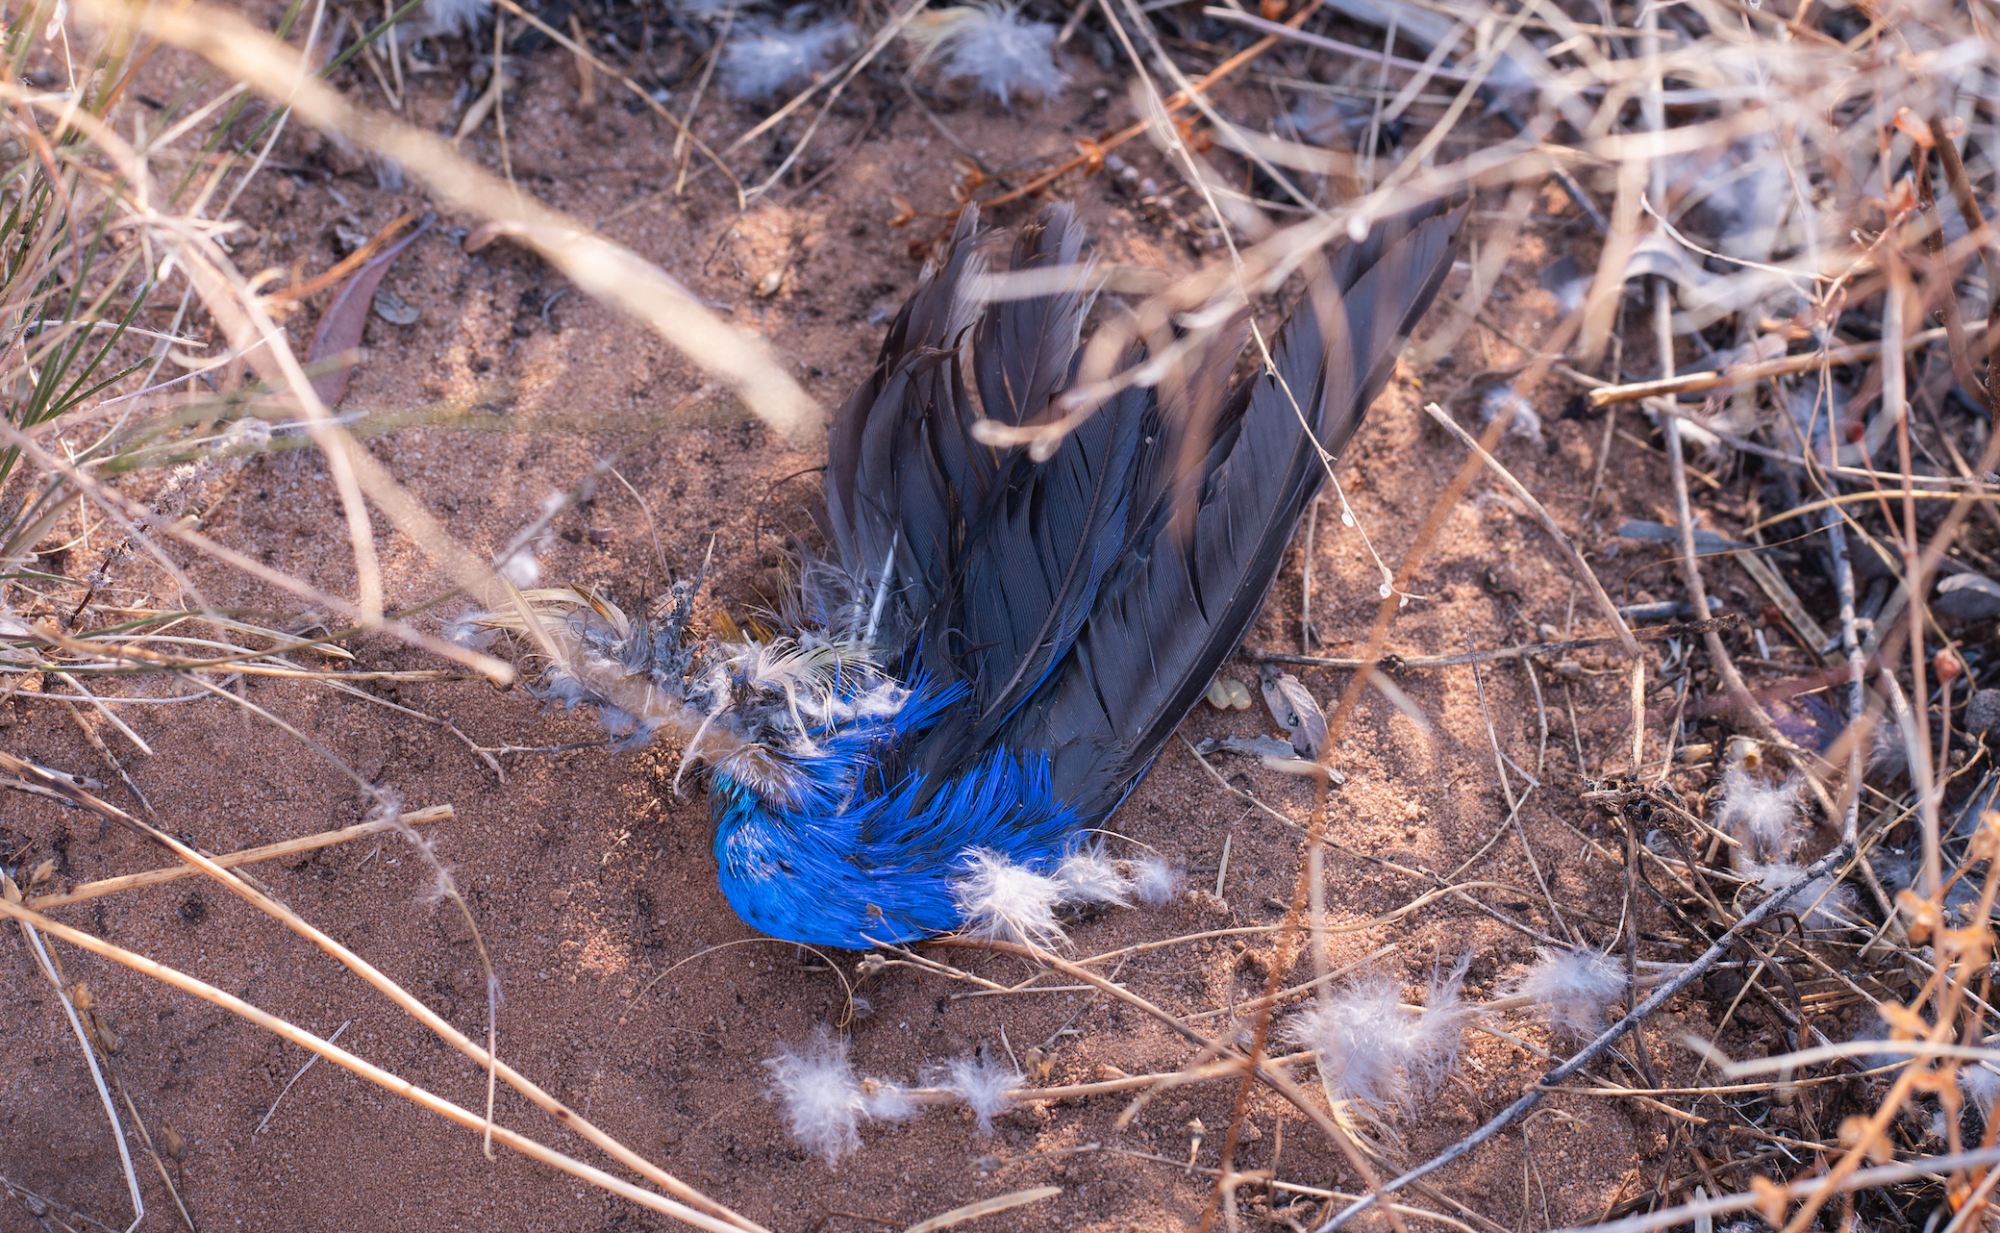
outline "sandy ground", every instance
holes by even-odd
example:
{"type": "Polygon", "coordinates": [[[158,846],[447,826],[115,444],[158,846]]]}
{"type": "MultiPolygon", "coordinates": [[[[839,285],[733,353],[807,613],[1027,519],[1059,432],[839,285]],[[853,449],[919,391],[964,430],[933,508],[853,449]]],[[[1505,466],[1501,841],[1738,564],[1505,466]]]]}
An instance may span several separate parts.
{"type": "MultiPolygon", "coordinates": [[[[983,1219],[978,1229],[1182,1230],[1197,1224],[1229,1117],[1235,1085],[1212,1082],[1166,1092],[1120,1131],[1126,1097],[1099,1096],[1008,1112],[986,1137],[956,1108],[864,1133],[865,1149],[833,1170],[786,1137],[761,1062],[844,1015],[843,984],[818,956],[753,935],[717,893],[704,800],[673,791],[679,748],[499,754],[497,775],[444,722],[483,747],[556,745],[599,736],[591,717],[546,713],[526,694],[460,681],[372,687],[395,711],[321,687],[251,678],[239,690],[414,807],[451,804],[456,818],[434,827],[501,975],[501,1054],[642,1154],[776,1231],[889,1229],[995,1194],[1054,1184],[1060,1197],[983,1219]]],[[[372,320],[345,409],[377,422],[420,413],[438,422],[370,435],[369,448],[465,545],[490,553],[607,454],[651,510],[668,570],[690,574],[715,544],[707,613],[745,613],[771,592],[785,537],[810,533],[816,456],[777,440],[658,339],[576,293],[534,257],[502,242],[468,257],[458,244],[469,219],[443,217],[384,283],[421,315],[413,326],[372,320]]],[[[571,62],[549,52],[522,58],[508,110],[509,158],[521,184],[659,263],[743,329],[762,332],[813,396],[830,407],[865,373],[887,314],[913,286],[927,223],[891,230],[892,194],[943,212],[960,159],[941,124],[998,172],[1041,166],[1129,112],[1117,83],[1079,62],[1077,85],[1050,107],[930,102],[936,125],[894,87],[863,80],[828,120],[791,182],[742,214],[712,172],[674,198],[670,130],[622,104],[581,111],[571,62]]],[[[1540,780],[1518,818],[1570,926],[1600,944],[1615,935],[1623,885],[1578,837],[1611,825],[1577,797],[1588,776],[1630,765],[1626,681],[1585,652],[1573,681],[1543,673],[1540,700],[1518,666],[1403,673],[1428,732],[1371,690],[1339,745],[1327,874],[1333,964],[1392,975],[1417,999],[1434,966],[1471,953],[1470,996],[1492,998],[1534,958],[1533,933],[1560,933],[1512,829],[1464,872],[1492,914],[1447,897],[1383,924],[1430,886],[1359,856],[1448,873],[1507,826],[1492,742],[1540,780]]],[[[662,1220],[507,1152],[486,1161],[476,1138],[326,1063],[297,1079],[307,1054],[223,1012],[65,947],[65,977],[88,982],[122,1040],[117,1063],[140,1116],[186,1143],[175,1171],[202,1229],[638,1229],[662,1220]]],[[[56,910],[63,919],[220,986],[451,1100],[479,1107],[484,1077],[329,959],[199,878],[56,910]]],[[[1289,822],[1228,796],[1177,740],[1115,821],[1118,829],[1185,866],[1197,894],[1159,911],[1114,911],[1073,929],[1074,955],[1279,921],[1300,867],[1306,783],[1237,759],[1219,769],[1289,822]]],[[[907,1082],[957,1056],[1043,1051],[1051,1084],[1176,1069],[1190,1047],[1130,1006],[1066,987],[991,997],[939,976],[893,967],[857,980],[853,1051],[863,1071],[907,1082]]],[[[350,785],[301,744],[222,702],[123,708],[151,757],[97,723],[167,828],[214,853],[353,824],[363,809],[350,785]]],[[[1491,330],[1475,327],[1439,365],[1399,371],[1343,464],[1354,529],[1327,510],[1315,544],[1313,617],[1332,655],[1357,649],[1376,610],[1377,555],[1398,564],[1464,456],[1419,410],[1522,356],[1491,330]]],[[[77,1046],[17,930],[0,937],[9,1012],[0,1018],[0,1166],[11,1179],[114,1226],[128,1220],[118,1159],[77,1046]]],[[[471,936],[452,909],[423,903],[428,874],[400,840],[369,839],[256,870],[272,891],[471,1035],[487,1014],[471,936]]],[[[1546,538],[1518,502],[1483,477],[1451,512],[1390,641],[1407,655],[1511,644],[1543,625],[1600,633],[1546,538]]],[[[1676,1124],[1623,1100],[1574,1095],[1434,1179],[1438,1187],[1509,1230],[1587,1221],[1652,1180],[1676,1124]]],[[[1602,495],[1587,506],[1603,422],[1560,419],[1570,389],[1540,390],[1548,447],[1509,441],[1503,456],[1603,568],[1614,591],[1675,593],[1666,570],[1607,560],[1620,519],[1671,517],[1661,455],[1618,436],[1602,495]]],[[[207,533],[324,588],[352,593],[352,562],[325,470],[303,452],[215,472],[200,498],[207,533]]],[[[241,213],[259,237],[241,263],[329,265],[338,228],[370,233],[422,196],[382,190],[359,162],[297,130],[241,213]]],[[[1563,1044],[1518,1014],[1470,1035],[1464,1067],[1431,1098],[1382,1118],[1383,1167],[1424,1159],[1512,1100],[1563,1044]]],[[[541,573],[638,604],[665,585],[645,514],[623,487],[608,482],[551,527],[541,573]]],[[[1108,966],[1131,991],[1201,1025],[1262,988],[1270,934],[1186,940],[1108,966]]],[[[55,857],[54,889],[164,863],[147,845],[41,799],[0,796],[0,846],[24,863],[55,857]]],[[[1237,1167],[1352,1194],[1359,1182],[1337,1151],[1296,1111],[1256,1091],[1237,1167]]],[[[1108,258],[1186,271],[1205,259],[1102,176],[1062,183],[1108,258]]],[[[1550,197],[1492,307],[1515,340],[1543,339],[1557,316],[1534,271],[1566,250],[1590,269],[1596,240],[1550,197]]],[[[115,781],[60,707],[24,698],[5,707],[4,746],[51,765],[115,781]]],[[[393,604],[434,597],[441,579],[418,545],[378,529],[393,604]]],[[[1302,553],[1294,551],[1250,645],[1298,649],[1302,553]]],[[[281,598],[196,561],[192,574],[217,602],[285,612],[281,598]]],[[[500,1119],[600,1164],[587,1145],[502,1089],[500,1119]]],[[[1685,1069],[1676,1035],[1713,1012],[1691,1000],[1650,1026],[1652,1055],[1685,1069]]],[[[359,668],[437,668],[432,658],[377,637],[350,644],[359,668]]],[[[1267,715],[1201,708],[1184,735],[1271,733],[1267,715]]],[[[414,89],[410,118],[439,130],[454,121],[449,80],[414,89]]],[[[1276,1207],[1309,1224],[1319,1203],[1251,1188],[1242,1196],[1250,1228],[1276,1207]]],[[[959,951],[939,956],[1004,985],[1031,975],[1021,960],[959,951]]],[[[173,601],[157,573],[134,563],[115,579],[118,602],[173,601]]],[[[165,1190],[142,1158],[153,1229],[174,1224],[165,1190]]],[[[720,141],[756,114],[712,108],[701,131],[720,141]]],[[[1164,185],[1175,181],[1157,153],[1131,146],[1126,156],[1164,185]]],[[[1307,669],[1303,680],[1330,702],[1349,674],[1307,669]]],[[[465,148],[496,168],[501,155],[490,123],[465,148]]],[[[101,529],[70,557],[80,575],[106,547],[101,529]]],[[[0,1206],[0,1230],[36,1227],[12,1204],[0,1206]]]]}

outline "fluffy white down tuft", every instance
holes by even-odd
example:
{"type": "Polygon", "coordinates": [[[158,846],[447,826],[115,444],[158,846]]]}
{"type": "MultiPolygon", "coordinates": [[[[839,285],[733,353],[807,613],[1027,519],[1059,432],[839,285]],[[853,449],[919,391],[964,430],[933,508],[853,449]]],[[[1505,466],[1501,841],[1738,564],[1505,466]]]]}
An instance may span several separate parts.
{"type": "Polygon", "coordinates": [[[801,1053],[782,1043],[778,1054],[764,1063],[773,1078],[768,1093],[782,1103],[789,1132],[798,1143],[821,1156],[831,1167],[843,1156],[860,1148],[858,1129],[864,1099],[849,1062],[847,1042],[835,1039],[821,1026],[801,1053]]]}
{"type": "Polygon", "coordinates": [[[1419,1012],[1403,1007],[1399,985],[1385,977],[1360,981],[1323,1000],[1293,1019],[1286,1036],[1313,1051],[1331,1097],[1377,1106],[1408,1105],[1420,1093],[1429,1093],[1457,1067],[1465,1023],[1471,1013],[1458,994],[1466,965],[1462,963],[1447,979],[1433,981],[1426,1010],[1419,1012]]]}
{"type": "Polygon", "coordinates": [[[1409,1032],[1416,1018],[1401,1009],[1399,986],[1385,978],[1359,982],[1319,1002],[1295,1018],[1286,1031],[1291,1039],[1313,1051],[1330,1094],[1336,1098],[1381,1106],[1408,1102],[1410,1087],[1403,1063],[1409,1055],[1409,1032]]]}
{"type": "Polygon", "coordinates": [[[1050,874],[1040,873],[992,849],[968,848],[961,858],[963,873],[950,887],[966,931],[974,936],[1038,946],[1056,946],[1068,940],[1057,916],[1059,909],[1098,905],[1130,907],[1135,899],[1154,908],[1172,901],[1179,892],[1180,874],[1164,860],[1151,854],[1121,866],[1098,847],[1082,847],[1065,856],[1050,874]]]}
{"type": "Polygon", "coordinates": [[[425,0],[423,7],[424,33],[434,36],[472,35],[491,11],[493,0],[425,0]]]}
{"type": "Polygon", "coordinates": [[[836,20],[792,31],[772,28],[741,34],[731,38],[722,51],[718,72],[725,91],[735,99],[757,99],[771,96],[790,84],[809,78],[823,70],[836,54],[855,37],[855,27],[845,20],[836,20]]]}
{"type": "Polygon", "coordinates": [[[1157,854],[1149,853],[1131,862],[1132,888],[1140,903],[1153,908],[1163,907],[1177,899],[1181,890],[1182,876],[1179,870],[1157,854]]]}
{"type": "Polygon", "coordinates": [[[1592,1037],[1602,1028],[1605,1009],[1627,989],[1621,964],[1613,956],[1601,951],[1538,948],[1538,961],[1516,985],[1515,993],[1529,997],[1558,1032],[1580,1039],[1592,1037]]]}
{"type": "Polygon", "coordinates": [[[1016,9],[982,4],[944,10],[949,19],[939,25],[936,43],[943,53],[941,70],[946,78],[971,81],[1005,107],[1013,94],[1025,91],[1049,100],[1061,92],[1068,79],[1053,60],[1053,46],[1059,30],[1055,25],[1024,19],[1016,9]]]}
{"type": "Polygon", "coordinates": [[[921,1109],[902,1086],[886,1081],[867,1078],[861,1081],[862,1113],[867,1120],[879,1122],[902,1122],[915,1116],[921,1109]]]}
{"type": "Polygon", "coordinates": [[[987,849],[972,849],[967,852],[967,875],[952,884],[952,892],[967,931],[975,936],[1038,946],[1056,946],[1066,938],[1054,912],[1063,900],[1063,886],[1055,879],[1011,862],[1003,854],[987,849]]]}
{"type": "Polygon", "coordinates": [[[1420,1080],[1427,1093],[1434,1091],[1443,1080],[1458,1069],[1465,1028],[1476,1011],[1464,1001],[1460,992],[1473,955],[1469,951],[1446,976],[1434,971],[1423,1014],[1412,1030],[1412,1057],[1404,1066],[1413,1081],[1420,1080]]]}
{"type": "Polygon", "coordinates": [[[1958,1084],[1962,1091],[1978,1108],[1983,1119],[1990,1119],[1996,1096],[2000,1096],[2000,1074],[1980,1063],[1973,1063],[1961,1067],[1957,1073],[1958,1084]]]}
{"type": "Polygon", "coordinates": [[[860,1121],[901,1121],[913,1115],[917,1108],[900,1086],[875,1079],[857,1079],[849,1059],[848,1041],[836,1038],[821,1024],[802,1052],[782,1043],[776,1056],[764,1062],[772,1077],[766,1095],[782,1103],[788,1131],[798,1143],[822,1157],[831,1168],[844,1155],[860,1150],[860,1121]]]}
{"type": "Polygon", "coordinates": [[[1767,786],[1751,772],[1740,766],[1734,766],[1726,774],[1724,795],[1715,815],[1715,827],[1746,843],[1753,859],[1760,861],[1781,860],[1792,854],[1804,836],[1804,820],[1798,805],[1799,782],[1789,781],[1777,787],[1767,786]]]}
{"type": "Polygon", "coordinates": [[[1101,848],[1089,847],[1074,851],[1060,863],[1054,876],[1065,904],[1095,904],[1131,906],[1131,886],[1119,871],[1117,865],[1101,848]]]}
{"type": "Polygon", "coordinates": [[[475,650],[484,650],[499,638],[498,631],[481,624],[480,620],[485,614],[477,609],[469,609],[447,623],[440,632],[446,640],[456,645],[475,650]]]}
{"type": "Polygon", "coordinates": [[[992,1118],[1012,1108],[1011,1092],[1025,1085],[1024,1077],[1012,1068],[978,1056],[952,1060],[947,1066],[943,1078],[935,1084],[952,1092],[975,1114],[981,1134],[992,1134],[992,1118]]]}
{"type": "MultiPolygon", "coordinates": [[[[1839,929],[1855,927],[1857,921],[1853,891],[1829,874],[1814,878],[1788,901],[1784,910],[1797,914],[1807,929],[1839,929]]],[[[1788,889],[1805,877],[1802,867],[1786,862],[1760,864],[1746,863],[1745,874],[1755,878],[1768,893],[1788,889]]]]}

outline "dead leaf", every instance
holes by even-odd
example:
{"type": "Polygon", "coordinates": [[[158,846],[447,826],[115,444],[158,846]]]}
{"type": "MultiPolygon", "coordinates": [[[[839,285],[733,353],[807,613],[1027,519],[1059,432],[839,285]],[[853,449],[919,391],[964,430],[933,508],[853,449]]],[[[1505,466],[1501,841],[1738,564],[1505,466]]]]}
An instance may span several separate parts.
{"type": "MultiPolygon", "coordinates": [[[[335,359],[358,349],[376,290],[402,251],[429,228],[435,217],[427,216],[410,234],[365,263],[340,287],[322,315],[307,358],[309,366],[335,359]]],[[[350,359],[312,379],[314,390],[329,408],[338,405],[345,396],[353,365],[350,359]]]]}
{"type": "Polygon", "coordinates": [[[1280,672],[1266,664],[1261,675],[1262,694],[1273,717],[1290,735],[1294,751],[1301,757],[1318,759],[1328,736],[1328,726],[1323,712],[1307,687],[1292,674],[1280,672]]]}

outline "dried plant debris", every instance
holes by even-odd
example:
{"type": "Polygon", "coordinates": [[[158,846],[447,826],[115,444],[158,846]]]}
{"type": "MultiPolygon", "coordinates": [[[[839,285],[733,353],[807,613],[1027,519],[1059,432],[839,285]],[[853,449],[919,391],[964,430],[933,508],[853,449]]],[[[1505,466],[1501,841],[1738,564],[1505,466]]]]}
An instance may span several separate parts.
{"type": "Polygon", "coordinates": [[[1301,758],[1318,760],[1327,741],[1327,727],[1325,715],[1309,689],[1295,676],[1266,664],[1260,678],[1263,697],[1275,721],[1289,734],[1294,752],[1301,758]]]}
{"type": "MultiPolygon", "coordinates": [[[[795,5],[759,0],[514,5],[468,0],[280,14],[253,31],[210,9],[76,0],[15,13],[4,44],[18,105],[1,112],[0,712],[6,928],[68,966],[120,963],[239,1013],[229,892],[345,963],[467,1065],[553,1114],[538,1143],[504,1102],[492,1139],[566,1171],[560,1196],[520,1181],[525,1227],[589,1183],[669,1219],[787,1229],[836,1218],[906,1226],[969,1196],[905,1212],[885,1196],[1006,1180],[1004,1199],[1065,1175],[1060,1223],[1357,1225],[1379,1198],[1464,1226],[1983,1228],[1994,1220],[1993,860],[2000,855],[2000,434],[1992,431],[2000,49],[1979,6],[1496,3],[795,5]],[[651,419],[719,340],[770,339],[755,373],[810,372],[832,398],[968,205],[1008,222],[1064,198],[1101,226],[1097,345],[988,447],[1039,458],[1140,386],[1197,405],[1211,373],[1264,365],[1268,322],[1323,289],[1328,237],[1364,245],[1408,207],[1469,195],[1472,237],[1357,450],[1369,468],[1249,637],[1275,646],[1302,596],[1334,659],[1217,676],[1185,734],[1162,755],[1152,788],[1086,841],[1032,866],[974,851],[953,872],[967,932],[855,958],[810,954],[755,988],[689,963],[628,1013],[648,1067],[699,1040],[705,1080],[767,1095],[686,1115],[642,1099],[619,1110],[652,1161],[538,1087],[589,1087],[551,1040],[596,1003],[539,996],[529,977],[581,953],[572,990],[707,951],[702,902],[667,923],[631,856],[681,839],[674,790],[700,771],[558,738],[528,750],[488,737],[528,707],[488,691],[524,656],[576,666],[535,687],[546,703],[592,701],[622,744],[663,720],[644,674],[613,698],[584,677],[669,662],[764,591],[739,547],[781,537],[799,460],[777,434],[651,419]],[[577,211],[564,234],[648,237],[594,291],[667,269],[688,315],[658,349],[596,324],[542,333],[561,256],[545,218],[508,202],[577,211]],[[394,805],[426,758],[512,815],[567,811],[520,848],[497,826],[443,860],[394,805]],[[1397,415],[1435,396],[1550,513],[1614,603],[1569,603],[1589,580],[1515,531],[1524,507],[1467,472],[1462,444],[1405,432],[1397,415]],[[227,778],[268,793],[253,825],[324,832],[232,852],[207,791],[227,778]],[[378,910],[376,969],[307,921],[322,882],[378,910]],[[699,560],[716,534],[717,569],[674,594],[666,635],[638,647],[645,575],[699,560]],[[1437,720],[1422,752],[1377,737],[1379,680],[1437,720]],[[618,525],[598,443],[630,431],[641,520],[618,525]],[[78,872],[125,838],[175,847],[180,870],[78,872]],[[397,250],[381,224],[431,207],[465,244],[397,250]],[[1557,1182],[1547,1120],[1519,1119],[1558,1091],[1580,1174],[1557,1182]],[[329,416],[344,376],[319,369],[368,343],[367,396],[329,416]],[[430,473],[457,450],[499,476],[476,499],[430,473]],[[440,943],[398,915],[420,884],[448,898],[440,943]],[[1391,974],[1378,951],[1417,944],[1474,962],[1391,974]],[[466,134],[433,160],[386,141],[403,124],[466,134]],[[577,417],[548,432],[526,414],[553,372],[577,417]],[[838,1166],[859,1218],[784,1177],[838,1166]],[[509,918],[509,964],[450,957],[509,918]],[[489,1050],[428,1003],[484,1003],[489,1050]],[[1514,700],[1466,723],[1471,667],[1514,700]],[[75,905],[116,894],[143,906],[80,929],[75,905]],[[745,1128],[799,1147],[750,1166],[736,1148],[745,1128]],[[520,874],[573,858],[597,874],[559,887],[520,874]],[[552,1147],[577,1133],[619,1163],[603,1172],[552,1147]],[[644,906],[629,948],[599,892],[644,906]],[[1523,1186],[1473,1183],[1517,1149],[1523,1186]],[[505,459],[456,446],[461,431],[515,442],[505,459]],[[668,1160],[720,1179],[713,1199],[664,1170],[668,1160]],[[650,410],[607,429],[602,390],[650,410]],[[1478,1130],[1438,1115],[1462,1088],[1478,1130]],[[948,1039],[908,1053],[920,1014],[948,1039]],[[148,889],[194,870],[219,888],[148,889]]],[[[44,1084],[56,1042],[95,1060],[122,1140],[160,1151],[105,1179],[89,1216],[14,1167],[0,1183],[39,1223],[122,1228],[128,1179],[159,1210],[237,1128],[122,1079],[158,1043],[140,985],[66,975],[58,998],[34,968],[0,1055],[44,1084]]],[[[888,688],[832,697],[838,650],[733,659],[810,742],[831,705],[893,706],[888,688]]],[[[465,1078],[407,1050],[385,1076],[298,1025],[257,1024],[483,1135],[483,1112],[444,1103],[465,1078]]],[[[248,1216],[243,1193],[191,1197],[208,1224],[248,1216]]],[[[323,1137],[327,1128],[296,1094],[277,1113],[323,1137]]],[[[286,1005],[282,971],[249,986],[286,1005]]]]}

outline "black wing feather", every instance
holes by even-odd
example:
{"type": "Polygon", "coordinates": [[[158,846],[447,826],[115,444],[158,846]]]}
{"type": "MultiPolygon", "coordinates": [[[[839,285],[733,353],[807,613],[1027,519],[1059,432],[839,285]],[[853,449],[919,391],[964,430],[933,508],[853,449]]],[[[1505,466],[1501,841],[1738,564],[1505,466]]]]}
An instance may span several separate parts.
{"type": "MultiPolygon", "coordinates": [[[[969,293],[990,259],[970,208],[960,220],[946,267],[928,276],[891,327],[873,375],[837,415],[829,437],[828,527],[844,569],[865,588],[879,585],[888,562],[893,610],[877,637],[939,685],[964,683],[968,701],[904,756],[940,783],[997,744],[1051,755],[1058,794],[1088,817],[1110,811],[1195,702],[1261,607],[1304,506],[1325,480],[1320,448],[1335,456],[1344,448],[1450,267],[1464,210],[1441,214],[1433,207],[1378,226],[1366,242],[1345,248],[1278,338],[1270,373],[1227,393],[1224,378],[1235,354],[1219,347],[1176,387],[1126,390],[1069,435],[1048,461],[979,444],[971,434],[980,413],[1006,424],[1036,423],[1075,375],[1078,326],[1089,305],[1078,280],[1050,296],[997,302],[975,312],[969,293]]],[[[1008,263],[1014,270],[1077,267],[1082,235],[1067,207],[1055,207],[1022,233],[1008,263]]]]}
{"type": "Polygon", "coordinates": [[[961,449],[971,406],[952,352],[973,322],[974,305],[965,298],[970,277],[983,268],[984,252],[975,241],[978,211],[969,207],[959,219],[950,256],[942,270],[929,270],[888,331],[873,372],[837,412],[830,426],[825,491],[828,531],[842,567],[860,590],[870,593],[883,584],[886,567],[890,596],[876,640],[893,646],[927,614],[950,577],[965,523],[952,486],[952,450],[961,449]]]}
{"type": "Polygon", "coordinates": [[[1111,810],[1199,697],[1263,604],[1306,503],[1318,491],[1327,472],[1301,424],[1301,413],[1329,455],[1341,453],[1392,369],[1397,353],[1450,270],[1464,210],[1388,222],[1335,263],[1332,294],[1305,300],[1280,336],[1274,357],[1278,375],[1258,376],[1218,417],[1206,457],[1191,535],[1177,535],[1172,496],[1183,488],[1157,473],[1148,477],[1157,499],[1138,516],[1114,574],[1100,587],[1095,607],[1045,694],[1003,737],[1010,746],[1049,749],[1055,758],[1057,791],[1088,816],[1111,810]]]}

